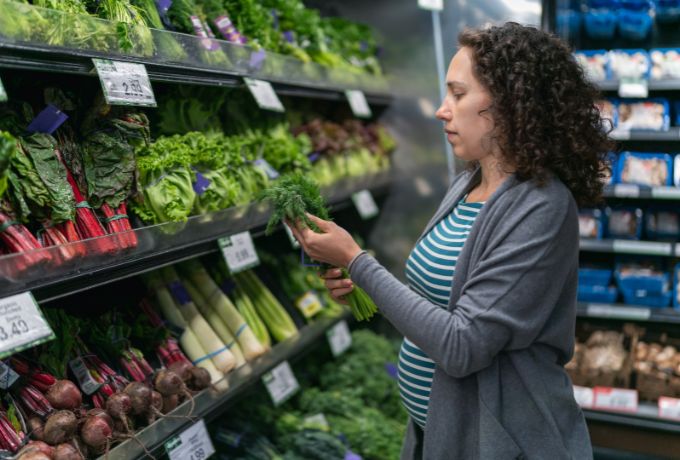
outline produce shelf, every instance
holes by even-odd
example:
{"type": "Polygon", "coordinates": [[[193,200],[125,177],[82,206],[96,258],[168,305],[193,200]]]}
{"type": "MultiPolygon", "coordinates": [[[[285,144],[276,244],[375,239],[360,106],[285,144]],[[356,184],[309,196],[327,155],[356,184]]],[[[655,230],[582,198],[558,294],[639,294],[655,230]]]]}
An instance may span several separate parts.
{"type": "Polygon", "coordinates": [[[642,321],[668,323],[675,323],[680,324],[680,311],[669,308],[653,308],[642,306],[615,303],[611,304],[578,302],[577,307],[577,316],[583,318],[595,318],[642,321]]]}
{"type": "Polygon", "coordinates": [[[628,131],[615,130],[610,133],[611,139],[619,141],[680,141],[680,127],[672,127],[667,131],[638,131],[634,130],[628,131]]]}
{"type": "MultiPolygon", "coordinates": [[[[348,319],[351,315],[347,313],[337,318],[322,318],[302,328],[297,336],[275,345],[270,352],[238,369],[227,376],[229,388],[222,392],[212,389],[206,389],[194,397],[194,409],[192,413],[193,421],[181,416],[189,414],[190,402],[185,402],[168,415],[172,416],[160,419],[136,434],[137,440],[127,440],[110,450],[108,458],[114,459],[133,459],[146,457],[142,444],[149,452],[162,454],[164,442],[202,417],[208,421],[221,415],[228,407],[229,403],[250,387],[258,383],[264,374],[285,360],[293,360],[302,356],[317,341],[323,337],[328,329],[340,321],[348,319]]],[[[101,460],[108,457],[101,455],[101,460]]]]}
{"type": "MultiPolygon", "coordinates": [[[[94,250],[102,239],[117,240],[121,234],[111,235],[69,244],[65,247],[79,247],[85,251],[86,256],[58,266],[50,265],[36,267],[20,273],[17,268],[25,264],[27,258],[40,254],[49,254],[55,261],[61,247],[54,247],[25,253],[0,256],[0,298],[31,290],[38,302],[44,303],[62,297],[183,260],[218,251],[216,240],[221,237],[248,230],[253,231],[253,237],[259,236],[270,215],[269,207],[262,204],[254,204],[249,206],[229,209],[214,213],[190,217],[186,223],[169,223],[139,228],[132,231],[137,238],[138,243],[135,249],[111,254],[101,254],[94,250]]],[[[387,172],[342,180],[322,191],[332,209],[350,202],[352,193],[366,189],[377,195],[387,191],[391,182],[391,173],[387,172]]]]}
{"type": "Polygon", "coordinates": [[[587,420],[619,425],[624,425],[632,427],[662,431],[680,434],[680,421],[675,421],[671,419],[660,418],[658,415],[658,409],[657,405],[652,403],[643,402],[639,403],[637,412],[633,413],[629,413],[589,409],[582,409],[587,420]]]}
{"type": "Polygon", "coordinates": [[[581,238],[580,243],[580,250],[583,252],[597,252],[614,253],[633,254],[657,256],[672,256],[677,255],[680,248],[676,243],[672,243],[649,241],[621,240],[622,239],[605,239],[601,240],[585,238],[581,238]]]}
{"type": "Polygon", "coordinates": [[[633,184],[618,184],[606,186],[604,190],[604,196],[607,198],[620,198],[643,199],[666,200],[680,200],[680,187],[668,186],[653,187],[633,184]]]}
{"type": "MultiPolygon", "coordinates": [[[[666,79],[662,80],[648,80],[648,89],[651,91],[667,91],[680,90],[680,79],[666,79]]],[[[601,91],[618,91],[620,83],[619,80],[606,80],[604,81],[598,81],[594,82],[601,91]]]]}
{"type": "Polygon", "coordinates": [[[243,86],[242,77],[251,77],[272,81],[278,94],[341,100],[345,98],[344,91],[348,89],[363,90],[369,103],[382,105],[390,103],[389,85],[386,78],[362,72],[333,69],[311,62],[306,63],[293,57],[257,50],[249,46],[215,39],[202,39],[195,36],[137,26],[128,26],[135,45],[130,49],[121,50],[116,33],[117,23],[88,16],[66,14],[59,11],[41,8],[8,0],[0,0],[0,67],[96,76],[91,58],[104,58],[145,64],[151,81],[157,81],[217,86],[243,86]]]}

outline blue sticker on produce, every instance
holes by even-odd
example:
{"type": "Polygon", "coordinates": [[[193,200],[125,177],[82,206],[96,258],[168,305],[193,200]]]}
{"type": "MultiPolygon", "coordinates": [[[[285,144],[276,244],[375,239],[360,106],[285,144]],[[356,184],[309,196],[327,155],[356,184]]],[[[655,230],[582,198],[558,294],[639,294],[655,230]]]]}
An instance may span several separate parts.
{"type": "Polygon", "coordinates": [[[185,305],[191,302],[191,298],[185,287],[179,281],[175,281],[168,284],[168,288],[177,302],[181,305],[185,305]]]}
{"type": "Polygon", "coordinates": [[[196,176],[196,180],[193,184],[193,190],[199,195],[203,195],[212,182],[203,175],[203,174],[198,171],[195,171],[196,176]]]}
{"type": "Polygon", "coordinates": [[[319,152],[313,152],[309,154],[308,153],[308,158],[311,163],[314,163],[319,160],[320,156],[321,156],[319,152]]]}
{"type": "Polygon", "coordinates": [[[69,117],[57,107],[51,104],[50,104],[44,109],[32,120],[27,129],[31,133],[42,133],[51,134],[63,124],[69,117]]]}
{"type": "Polygon", "coordinates": [[[362,460],[362,457],[359,455],[349,450],[348,450],[345,455],[344,460],[362,460]]]}
{"type": "Polygon", "coordinates": [[[271,13],[273,21],[273,26],[275,30],[278,30],[279,26],[279,15],[277,10],[275,9],[271,9],[270,13],[271,13]]]}
{"type": "Polygon", "coordinates": [[[283,32],[283,36],[286,41],[291,44],[295,42],[295,40],[293,32],[289,30],[290,31],[287,31],[283,32]]]}
{"type": "Polygon", "coordinates": [[[254,70],[259,70],[262,66],[266,57],[266,53],[264,49],[257,50],[259,51],[251,53],[249,63],[250,68],[254,70]]]}
{"type": "Polygon", "coordinates": [[[397,366],[393,363],[386,363],[385,365],[385,369],[389,376],[396,380],[398,377],[398,370],[397,366]]]}

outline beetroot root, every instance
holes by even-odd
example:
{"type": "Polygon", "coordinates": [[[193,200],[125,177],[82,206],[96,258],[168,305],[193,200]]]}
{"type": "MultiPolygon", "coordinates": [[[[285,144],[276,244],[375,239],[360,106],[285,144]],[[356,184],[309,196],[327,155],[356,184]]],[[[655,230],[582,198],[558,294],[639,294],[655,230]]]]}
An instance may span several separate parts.
{"type": "Polygon", "coordinates": [[[76,447],[71,444],[67,443],[63,443],[56,446],[55,451],[53,457],[54,460],[84,460],[84,458],[81,454],[76,447]]]}
{"type": "Polygon", "coordinates": [[[43,441],[44,437],[44,423],[42,419],[36,416],[33,416],[28,419],[27,423],[30,436],[34,439],[39,441],[43,441]]]}
{"type": "Polygon", "coordinates": [[[32,440],[23,448],[20,454],[26,453],[30,451],[39,451],[51,458],[54,452],[54,448],[45,442],[41,441],[32,440]]]}
{"type": "Polygon", "coordinates": [[[147,384],[140,382],[132,382],[126,386],[124,393],[130,397],[131,403],[132,414],[137,415],[144,415],[148,413],[151,407],[152,389],[147,384]]]}
{"type": "Polygon", "coordinates": [[[114,420],[114,427],[116,422],[119,422],[124,428],[123,432],[128,433],[130,432],[128,417],[132,409],[132,402],[130,396],[122,392],[111,395],[106,402],[106,410],[114,420]]]}
{"type": "Polygon", "coordinates": [[[44,428],[44,441],[49,444],[55,446],[69,441],[75,433],[77,429],[77,420],[74,414],[70,411],[64,410],[60,410],[49,416],[44,428]]]}
{"type": "Polygon", "coordinates": [[[191,387],[196,390],[202,390],[211,386],[211,377],[209,372],[205,368],[195,366],[191,368],[191,373],[192,377],[191,382],[191,387]]]}
{"type": "Polygon", "coordinates": [[[178,361],[172,364],[168,368],[168,370],[177,374],[184,382],[188,384],[188,383],[192,378],[191,370],[194,366],[190,362],[182,360],[184,361],[178,361]]]}
{"type": "Polygon", "coordinates": [[[113,422],[109,416],[110,424],[104,416],[93,415],[87,418],[80,431],[82,441],[88,446],[98,451],[103,450],[113,437],[113,422]]]}
{"type": "Polygon", "coordinates": [[[75,410],[82,405],[82,393],[74,383],[69,380],[58,380],[47,390],[46,397],[52,406],[56,409],[75,410]]]}
{"type": "Polygon", "coordinates": [[[162,413],[167,414],[173,410],[178,406],[179,402],[179,395],[176,394],[172,395],[163,397],[162,413]]]}

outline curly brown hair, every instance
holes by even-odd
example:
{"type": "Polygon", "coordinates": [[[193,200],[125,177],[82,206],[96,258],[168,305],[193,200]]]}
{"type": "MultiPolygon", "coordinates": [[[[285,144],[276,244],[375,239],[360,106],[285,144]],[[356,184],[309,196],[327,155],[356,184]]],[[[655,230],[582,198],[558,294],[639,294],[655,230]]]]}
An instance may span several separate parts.
{"type": "Polygon", "coordinates": [[[542,185],[553,172],[570,190],[579,206],[594,205],[601,201],[604,179],[610,170],[605,157],[613,147],[595,103],[600,92],[588,81],[567,45],[557,37],[535,28],[509,22],[501,26],[466,30],[459,35],[459,44],[472,50],[474,75],[491,94],[492,104],[487,110],[494,120],[495,127],[491,135],[497,141],[504,159],[521,180],[533,179],[542,185]]]}

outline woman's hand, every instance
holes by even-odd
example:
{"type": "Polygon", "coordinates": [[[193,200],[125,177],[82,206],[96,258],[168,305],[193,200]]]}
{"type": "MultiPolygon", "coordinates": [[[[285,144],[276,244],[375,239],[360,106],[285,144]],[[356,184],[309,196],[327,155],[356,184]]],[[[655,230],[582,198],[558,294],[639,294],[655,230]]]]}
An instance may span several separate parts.
{"type": "Polygon", "coordinates": [[[348,303],[344,296],[352,292],[354,288],[352,281],[350,279],[342,277],[342,271],[337,268],[330,268],[321,274],[321,278],[325,279],[325,284],[331,295],[337,302],[347,305],[348,303]]]}
{"type": "Polygon", "coordinates": [[[348,232],[333,222],[324,220],[307,213],[308,218],[324,233],[317,233],[306,227],[301,221],[294,224],[287,222],[293,234],[304,250],[311,258],[317,261],[326,263],[335,267],[345,268],[361,250],[348,232]]]}

